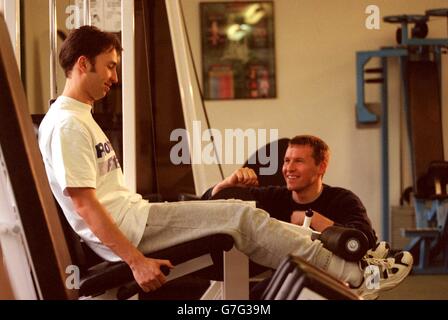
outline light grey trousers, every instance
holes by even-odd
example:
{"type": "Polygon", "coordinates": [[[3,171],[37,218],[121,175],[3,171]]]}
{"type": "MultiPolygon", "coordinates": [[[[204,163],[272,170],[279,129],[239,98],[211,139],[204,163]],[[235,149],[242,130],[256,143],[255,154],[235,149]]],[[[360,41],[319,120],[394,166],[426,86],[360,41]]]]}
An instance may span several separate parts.
{"type": "Polygon", "coordinates": [[[151,204],[144,234],[138,248],[142,252],[146,253],[166,248],[187,241],[213,234],[220,233],[231,235],[234,240],[236,248],[245,254],[254,262],[275,269],[286,255],[291,254],[298,256],[341,280],[350,282],[352,278],[358,279],[359,275],[352,276],[354,272],[362,273],[357,264],[346,262],[323,247],[322,243],[318,240],[312,241],[309,236],[305,236],[297,226],[285,224],[269,216],[267,212],[253,207],[239,200],[218,200],[214,201],[194,201],[151,204]]]}

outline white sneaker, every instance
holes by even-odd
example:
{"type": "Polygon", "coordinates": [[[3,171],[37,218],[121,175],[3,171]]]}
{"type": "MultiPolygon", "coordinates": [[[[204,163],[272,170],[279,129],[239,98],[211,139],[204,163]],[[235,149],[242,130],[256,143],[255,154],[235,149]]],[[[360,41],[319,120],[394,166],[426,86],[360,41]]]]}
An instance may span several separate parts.
{"type": "Polygon", "coordinates": [[[370,300],[377,299],[380,293],[380,292],[390,290],[399,285],[409,274],[412,269],[413,263],[413,256],[407,251],[398,252],[393,258],[382,259],[372,258],[363,258],[360,263],[361,267],[364,271],[364,280],[361,286],[357,290],[357,294],[366,300],[370,300]]]}
{"type": "Polygon", "coordinates": [[[380,241],[382,242],[377,243],[374,249],[369,249],[366,254],[366,258],[386,259],[389,253],[390,249],[390,248],[389,244],[385,241],[380,241]]]}

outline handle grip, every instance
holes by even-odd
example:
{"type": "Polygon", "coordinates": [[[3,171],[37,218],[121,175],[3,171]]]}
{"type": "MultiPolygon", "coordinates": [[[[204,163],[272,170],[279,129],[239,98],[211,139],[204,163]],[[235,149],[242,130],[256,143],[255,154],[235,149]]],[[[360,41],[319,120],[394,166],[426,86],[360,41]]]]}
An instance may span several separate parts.
{"type": "MultiPolygon", "coordinates": [[[[126,300],[128,299],[142,290],[141,288],[135,280],[132,280],[118,289],[117,295],[117,299],[120,300],[126,300]]],[[[164,265],[160,267],[160,268],[162,272],[165,276],[169,276],[170,270],[167,266],[164,265]]]]}

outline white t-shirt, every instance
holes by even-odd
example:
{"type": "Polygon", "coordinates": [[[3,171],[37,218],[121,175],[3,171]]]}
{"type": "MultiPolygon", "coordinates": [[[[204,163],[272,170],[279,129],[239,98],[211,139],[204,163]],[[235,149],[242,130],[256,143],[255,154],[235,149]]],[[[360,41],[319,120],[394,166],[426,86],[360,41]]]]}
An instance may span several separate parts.
{"type": "Polygon", "coordinates": [[[107,137],[94,120],[91,113],[92,106],[61,95],[51,106],[39,127],[39,145],[52,191],[63,211],[70,225],[99,256],[109,261],[122,260],[116,255],[95,236],[81,217],[75,210],[71,199],[65,191],[66,187],[88,187],[96,189],[96,194],[100,202],[107,210],[119,228],[134,246],[138,245],[142,237],[149,211],[150,204],[139,195],[131,192],[125,187],[121,167],[113,149],[107,137]]]}

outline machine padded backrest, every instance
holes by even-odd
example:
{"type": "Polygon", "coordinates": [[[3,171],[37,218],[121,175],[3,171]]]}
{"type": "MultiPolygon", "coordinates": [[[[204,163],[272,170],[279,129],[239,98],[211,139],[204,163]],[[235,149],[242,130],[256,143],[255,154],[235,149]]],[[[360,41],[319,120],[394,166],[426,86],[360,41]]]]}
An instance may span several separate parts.
{"type": "Polygon", "coordinates": [[[273,141],[262,147],[253,154],[246,162],[242,167],[248,167],[254,170],[258,177],[260,187],[261,186],[282,186],[286,184],[282,172],[282,166],[285,153],[288,147],[289,139],[287,138],[282,138],[278,140],[273,141]],[[270,164],[262,164],[260,160],[260,154],[265,156],[271,159],[271,162],[274,155],[272,152],[277,152],[277,164],[278,166],[275,173],[272,175],[260,175],[260,168],[264,168],[269,167],[270,164]]]}
{"type": "Polygon", "coordinates": [[[424,194],[426,190],[419,190],[420,180],[424,178],[427,173],[431,163],[435,161],[444,161],[441,103],[439,72],[436,63],[431,61],[408,61],[406,67],[407,67],[408,83],[407,89],[409,100],[409,105],[408,122],[411,144],[411,157],[412,163],[414,191],[418,194],[424,194]]]}
{"type": "MultiPolygon", "coordinates": [[[[88,247],[88,245],[83,242],[79,236],[73,229],[69,224],[63,212],[61,207],[57,203],[56,199],[54,199],[62,228],[65,238],[71,259],[73,264],[79,267],[81,276],[86,272],[88,268],[92,267],[94,265],[104,261],[102,258],[101,258],[88,247]]],[[[37,139],[37,134],[39,126],[45,115],[46,114],[35,114],[31,115],[37,139]]],[[[53,101],[50,101],[50,106],[53,101]]]]}

